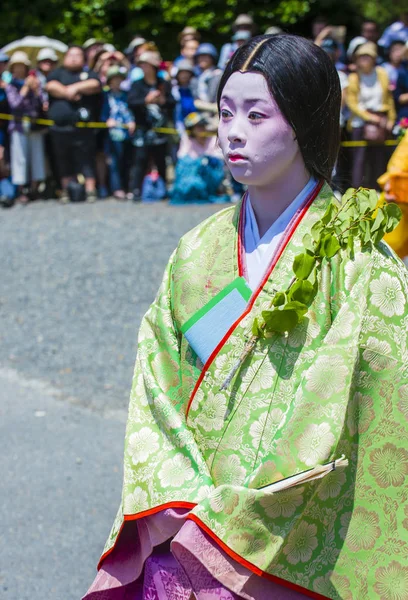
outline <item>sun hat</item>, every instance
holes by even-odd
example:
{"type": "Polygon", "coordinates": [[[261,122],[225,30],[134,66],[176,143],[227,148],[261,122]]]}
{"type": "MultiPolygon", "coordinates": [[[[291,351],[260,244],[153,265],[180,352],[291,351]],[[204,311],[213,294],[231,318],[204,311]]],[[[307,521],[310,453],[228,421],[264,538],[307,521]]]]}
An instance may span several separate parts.
{"type": "Polygon", "coordinates": [[[280,27],[276,26],[271,26],[267,28],[265,32],[266,35],[274,35],[278,34],[282,32],[282,30],[280,27]]]}
{"type": "Polygon", "coordinates": [[[180,71],[187,71],[193,74],[194,74],[194,67],[190,61],[186,59],[183,59],[179,60],[175,66],[176,66],[176,77],[180,71]]]}
{"type": "Polygon", "coordinates": [[[203,43],[199,45],[195,54],[195,58],[196,58],[201,55],[210,55],[216,61],[218,58],[218,53],[214,45],[210,43],[203,43]]]}
{"type": "Polygon", "coordinates": [[[114,77],[118,76],[122,78],[123,79],[125,79],[127,74],[127,70],[125,67],[117,65],[113,65],[107,70],[106,79],[108,83],[114,77]]]}
{"type": "Polygon", "coordinates": [[[235,20],[232,27],[235,29],[238,27],[243,26],[249,26],[253,27],[254,26],[254,22],[251,16],[247,14],[240,14],[235,20]]]}
{"type": "Polygon", "coordinates": [[[84,50],[88,50],[91,47],[95,45],[104,44],[105,42],[105,41],[100,39],[94,38],[90,38],[84,42],[83,46],[82,46],[84,50]]]}
{"type": "Polygon", "coordinates": [[[367,42],[359,46],[355,52],[355,56],[358,57],[363,55],[367,55],[375,59],[377,58],[378,54],[377,47],[375,43],[373,42],[367,42]]]}
{"type": "Polygon", "coordinates": [[[196,112],[192,112],[187,115],[184,120],[184,124],[186,128],[186,129],[190,129],[198,125],[206,125],[207,123],[207,119],[201,114],[196,112]]]}
{"type": "Polygon", "coordinates": [[[58,62],[58,57],[56,53],[53,49],[49,48],[42,48],[38,53],[36,58],[37,62],[40,62],[46,60],[50,60],[54,62],[58,62]]]}
{"type": "Polygon", "coordinates": [[[358,47],[359,46],[366,43],[368,40],[362,36],[357,36],[350,41],[347,51],[347,55],[348,59],[351,59],[355,52],[358,47]]]}
{"type": "Polygon", "coordinates": [[[23,64],[28,67],[32,66],[31,65],[31,61],[29,59],[28,55],[23,51],[15,51],[12,55],[10,59],[9,66],[9,68],[16,64],[23,64]]]}
{"type": "Polygon", "coordinates": [[[184,37],[189,36],[194,36],[197,41],[201,37],[199,33],[195,27],[190,26],[186,26],[178,35],[178,41],[181,42],[184,37]]]}
{"type": "Polygon", "coordinates": [[[127,49],[127,51],[132,52],[138,47],[146,43],[146,39],[142,37],[135,37],[130,43],[127,49]]]}
{"type": "Polygon", "coordinates": [[[140,56],[138,60],[138,64],[145,63],[149,64],[156,68],[159,68],[161,63],[161,58],[159,54],[159,53],[151,51],[144,51],[140,56]]]}
{"type": "Polygon", "coordinates": [[[232,41],[237,42],[235,41],[240,41],[242,40],[247,41],[251,38],[251,34],[250,31],[246,30],[238,30],[232,37],[232,41]]]}

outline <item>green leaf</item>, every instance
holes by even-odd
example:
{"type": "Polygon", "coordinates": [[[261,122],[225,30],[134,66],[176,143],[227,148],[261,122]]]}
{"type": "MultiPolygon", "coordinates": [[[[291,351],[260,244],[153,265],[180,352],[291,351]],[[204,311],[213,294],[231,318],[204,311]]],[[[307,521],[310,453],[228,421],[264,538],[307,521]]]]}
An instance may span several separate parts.
{"type": "Polygon", "coordinates": [[[278,333],[283,333],[286,331],[290,331],[295,328],[299,321],[299,316],[296,310],[284,310],[274,309],[276,310],[266,311],[266,310],[262,312],[262,316],[265,320],[265,329],[268,331],[275,331],[278,333]]]}
{"type": "Polygon", "coordinates": [[[282,310],[276,309],[271,311],[263,311],[262,316],[265,321],[265,328],[268,332],[275,331],[273,332],[283,333],[291,330],[295,328],[299,321],[299,317],[296,310],[282,310]]]}
{"type": "Polygon", "coordinates": [[[351,258],[352,258],[354,254],[354,238],[352,235],[348,235],[350,236],[347,239],[347,253],[350,259],[351,258]]]}
{"type": "Polygon", "coordinates": [[[311,234],[314,241],[319,241],[322,230],[324,226],[323,225],[321,221],[317,221],[312,227],[311,230],[311,234]]]}
{"type": "Polygon", "coordinates": [[[334,235],[328,234],[322,240],[320,247],[320,256],[330,258],[334,256],[340,249],[341,247],[338,240],[334,235]]]}
{"type": "Polygon", "coordinates": [[[307,313],[308,309],[308,308],[304,303],[297,301],[289,301],[283,308],[282,312],[295,310],[299,317],[300,318],[305,314],[307,313]]]}
{"type": "Polygon", "coordinates": [[[313,253],[314,252],[314,248],[312,236],[308,233],[306,233],[303,238],[302,242],[306,250],[308,250],[313,253]]]}
{"type": "Polygon", "coordinates": [[[290,290],[289,295],[289,299],[303,303],[305,305],[310,306],[315,297],[317,293],[317,287],[313,285],[310,281],[306,280],[301,280],[294,283],[290,290]]]}
{"type": "Polygon", "coordinates": [[[255,318],[252,327],[252,333],[254,336],[261,337],[262,335],[262,330],[260,327],[259,323],[258,318],[255,318]]]}
{"type": "Polygon", "coordinates": [[[280,306],[281,306],[285,303],[286,299],[286,297],[285,293],[281,292],[277,292],[279,293],[276,293],[273,299],[272,304],[277,307],[280,306]]]}
{"type": "Polygon", "coordinates": [[[378,195],[376,191],[377,190],[370,189],[369,191],[369,195],[368,199],[370,203],[371,210],[373,210],[377,207],[378,201],[378,195]]]}
{"type": "MultiPolygon", "coordinates": [[[[321,217],[321,222],[325,225],[327,225],[338,212],[338,207],[336,203],[335,205],[333,199],[328,206],[322,218],[321,217]]],[[[337,199],[336,202],[337,204],[337,199]]]]}
{"type": "Polygon", "coordinates": [[[385,216],[385,214],[382,208],[379,208],[376,215],[375,219],[371,227],[371,233],[373,233],[377,231],[381,226],[384,222],[385,216]]]}
{"type": "Polygon", "coordinates": [[[402,212],[400,208],[397,204],[393,203],[388,203],[384,208],[387,220],[385,227],[385,232],[389,233],[395,229],[398,225],[400,221],[402,216],[402,212]]]}
{"type": "Polygon", "coordinates": [[[311,273],[316,263],[315,257],[309,254],[305,253],[296,256],[294,260],[293,266],[293,270],[295,274],[298,279],[307,279],[311,273]]]}

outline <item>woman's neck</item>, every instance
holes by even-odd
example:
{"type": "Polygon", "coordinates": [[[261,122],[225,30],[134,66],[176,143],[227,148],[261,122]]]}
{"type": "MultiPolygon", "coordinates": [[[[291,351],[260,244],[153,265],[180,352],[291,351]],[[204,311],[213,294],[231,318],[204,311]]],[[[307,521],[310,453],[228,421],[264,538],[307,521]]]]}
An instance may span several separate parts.
{"type": "Polygon", "coordinates": [[[150,76],[145,75],[144,80],[145,78],[145,82],[150,86],[153,86],[157,84],[157,77],[154,75],[148,75],[150,76]]]}
{"type": "Polygon", "coordinates": [[[260,238],[261,238],[276,220],[286,209],[304,188],[310,179],[310,175],[306,170],[302,161],[302,166],[292,170],[289,174],[285,173],[277,180],[265,186],[248,186],[248,191],[251,203],[257,221],[260,238]]]}

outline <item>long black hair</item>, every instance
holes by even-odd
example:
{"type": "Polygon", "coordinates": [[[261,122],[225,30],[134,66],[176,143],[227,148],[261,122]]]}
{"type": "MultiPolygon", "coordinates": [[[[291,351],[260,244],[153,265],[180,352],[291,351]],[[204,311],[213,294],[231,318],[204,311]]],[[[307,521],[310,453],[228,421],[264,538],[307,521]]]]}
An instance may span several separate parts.
{"type": "Polygon", "coordinates": [[[236,51],[227,66],[220,81],[217,100],[219,106],[223,88],[231,75],[235,72],[259,72],[265,77],[270,91],[281,112],[294,131],[306,167],[309,173],[319,179],[330,180],[337,157],[340,141],[340,127],[339,122],[341,102],[341,92],[338,74],[329,56],[319,47],[312,42],[299,36],[284,34],[255,36],[236,51]]]}

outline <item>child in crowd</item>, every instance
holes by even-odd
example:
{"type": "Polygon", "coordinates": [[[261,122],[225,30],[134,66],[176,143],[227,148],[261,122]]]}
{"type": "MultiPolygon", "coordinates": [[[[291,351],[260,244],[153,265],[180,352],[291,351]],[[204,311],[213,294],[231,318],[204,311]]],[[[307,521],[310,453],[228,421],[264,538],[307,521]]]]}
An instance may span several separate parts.
{"type": "Polygon", "coordinates": [[[172,92],[173,96],[176,101],[175,116],[175,121],[176,127],[181,135],[185,131],[184,124],[184,119],[191,113],[196,111],[195,104],[195,99],[197,92],[197,81],[194,76],[194,66],[188,59],[183,59],[178,62],[175,74],[175,81],[173,85],[172,92]]]}
{"type": "Polygon", "coordinates": [[[207,131],[207,121],[204,116],[195,112],[190,114],[184,119],[185,131],[182,135],[175,173],[175,180],[171,196],[171,204],[198,203],[217,203],[228,202],[229,198],[222,189],[225,176],[224,165],[221,152],[216,143],[216,136],[207,131]]]}
{"type": "Polygon", "coordinates": [[[7,97],[11,113],[14,117],[9,126],[9,131],[11,138],[11,163],[12,181],[19,189],[18,201],[24,204],[28,202],[29,198],[24,189],[31,180],[31,199],[37,195],[39,184],[45,180],[45,163],[43,129],[40,125],[36,124],[35,120],[41,116],[46,99],[46,95],[42,89],[40,82],[34,71],[29,73],[30,61],[26,53],[22,51],[16,51],[10,59],[9,68],[12,78],[6,89],[7,97]],[[22,119],[28,116],[32,121],[22,119]]]}
{"type": "Polygon", "coordinates": [[[102,119],[105,120],[109,129],[109,134],[106,151],[108,158],[111,190],[115,198],[122,200],[126,198],[126,166],[128,162],[127,158],[131,149],[130,139],[135,130],[135,122],[133,116],[128,107],[127,98],[127,93],[121,89],[121,84],[125,80],[127,72],[123,67],[113,66],[109,68],[106,74],[108,89],[104,94],[104,103],[102,113],[102,119]]]}

